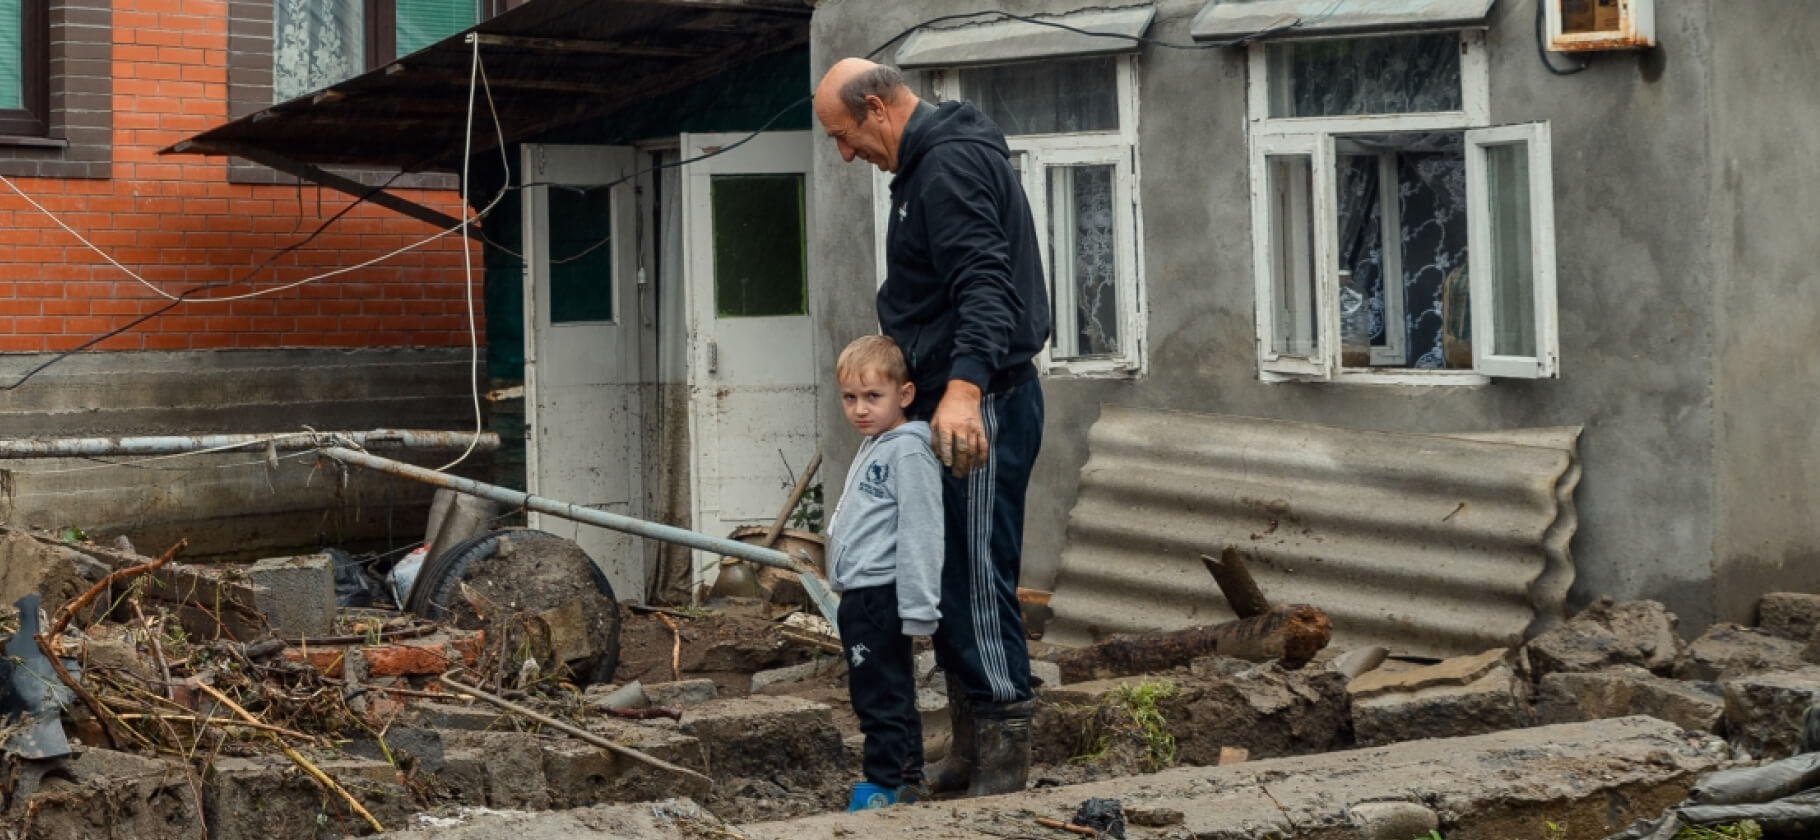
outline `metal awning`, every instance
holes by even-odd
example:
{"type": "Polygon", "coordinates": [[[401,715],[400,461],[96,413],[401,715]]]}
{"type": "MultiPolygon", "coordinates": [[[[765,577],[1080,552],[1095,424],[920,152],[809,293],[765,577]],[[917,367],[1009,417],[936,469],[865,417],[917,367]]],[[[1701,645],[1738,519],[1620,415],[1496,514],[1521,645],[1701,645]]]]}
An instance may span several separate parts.
{"type": "MultiPolygon", "coordinates": [[[[535,0],[378,69],[205,131],[160,152],[241,156],[317,182],[338,177],[310,166],[371,166],[413,171],[455,171],[460,165],[473,47],[467,35],[477,32],[482,60],[508,144],[675,92],[757,58],[807,44],[811,7],[802,0],[535,0]]],[[[480,97],[475,118],[474,153],[494,149],[496,134],[480,97]]]]}
{"type": "Polygon", "coordinates": [[[1060,26],[1052,26],[1012,19],[938,29],[921,29],[910,36],[896,54],[896,63],[903,69],[997,63],[1031,59],[1137,51],[1139,44],[1131,39],[1143,35],[1156,15],[1152,4],[1108,9],[1093,9],[1042,18],[1060,26]]]}
{"type": "Polygon", "coordinates": [[[1220,41],[1249,38],[1259,33],[1275,38],[1314,37],[1483,26],[1495,0],[1283,0],[1210,0],[1191,23],[1190,34],[1195,41],[1220,41]]]}

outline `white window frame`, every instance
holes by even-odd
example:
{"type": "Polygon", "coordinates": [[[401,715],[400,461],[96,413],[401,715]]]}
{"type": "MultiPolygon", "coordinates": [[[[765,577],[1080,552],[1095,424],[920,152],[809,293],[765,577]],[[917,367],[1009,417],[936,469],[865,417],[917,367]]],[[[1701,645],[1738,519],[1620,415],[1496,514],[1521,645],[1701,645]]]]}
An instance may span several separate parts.
{"type": "MultiPolygon", "coordinates": [[[[1045,278],[1050,278],[1051,314],[1056,319],[1050,340],[1035,361],[1046,374],[1075,377],[1130,377],[1142,374],[1145,366],[1146,309],[1143,259],[1137,247],[1143,238],[1139,188],[1137,56],[1115,56],[1118,130],[1007,136],[1007,142],[1035,220],[1045,278]],[[1114,240],[1119,311],[1120,352],[1110,355],[1063,357],[1056,353],[1055,337],[1074,324],[1073,286],[1057,281],[1052,261],[1049,214],[1051,202],[1048,179],[1049,168],[1073,165],[1110,165],[1114,167],[1114,240]]],[[[874,175],[874,216],[877,281],[882,286],[886,272],[885,233],[888,227],[890,174],[880,172],[874,175]]],[[[958,71],[967,68],[928,70],[929,89],[937,101],[960,97],[958,71]]],[[[1071,61],[1088,56],[1060,56],[1039,61],[1071,61]]]]}
{"type": "MultiPolygon", "coordinates": [[[[1547,122],[1492,129],[1489,104],[1489,60],[1484,29],[1460,29],[1462,105],[1458,111],[1311,117],[1271,117],[1269,111],[1271,91],[1266,42],[1249,45],[1247,94],[1254,260],[1259,376],[1266,381],[1318,380],[1405,385],[1485,384],[1493,377],[1554,377],[1559,375],[1554,261],[1551,162],[1547,122]],[[1468,203],[1468,269],[1472,288],[1475,365],[1473,370],[1433,370],[1413,368],[1347,368],[1342,364],[1338,306],[1339,272],[1337,245],[1337,138],[1352,135],[1444,131],[1467,133],[1468,203]],[[1491,314],[1488,269],[1480,264],[1481,240],[1489,242],[1490,230],[1472,231],[1489,224],[1483,181],[1483,147],[1524,143],[1530,153],[1532,247],[1534,254],[1538,354],[1536,358],[1479,357],[1491,314]],[[1279,357],[1271,353],[1274,305],[1271,272],[1274,251],[1264,157],[1277,154],[1306,154],[1314,162],[1315,262],[1319,330],[1314,358],[1279,357]],[[1477,183],[1470,174],[1475,166],[1480,170],[1477,183]]],[[[1390,283],[1391,260],[1386,257],[1386,312],[1404,309],[1400,283],[1390,283]]],[[[1395,345],[1372,349],[1372,363],[1384,364],[1406,356],[1395,345]]],[[[1385,215],[1386,244],[1396,240],[1390,224],[1401,222],[1385,215]]]]}

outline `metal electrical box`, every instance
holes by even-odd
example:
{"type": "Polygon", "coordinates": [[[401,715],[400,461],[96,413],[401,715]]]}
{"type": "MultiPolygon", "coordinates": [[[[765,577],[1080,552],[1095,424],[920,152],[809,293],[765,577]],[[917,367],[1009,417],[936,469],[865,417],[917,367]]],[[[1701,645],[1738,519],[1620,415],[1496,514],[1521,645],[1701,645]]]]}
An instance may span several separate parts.
{"type": "Polygon", "coordinates": [[[1654,8],[1655,0],[1539,0],[1544,3],[1550,50],[1562,52],[1649,48],[1656,45],[1654,8]]]}

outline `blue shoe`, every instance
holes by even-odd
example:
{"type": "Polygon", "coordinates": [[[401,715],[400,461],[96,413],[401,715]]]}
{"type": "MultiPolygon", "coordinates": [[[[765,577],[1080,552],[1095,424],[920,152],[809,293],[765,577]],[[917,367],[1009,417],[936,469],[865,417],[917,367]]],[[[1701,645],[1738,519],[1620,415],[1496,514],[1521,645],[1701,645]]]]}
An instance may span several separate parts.
{"type": "Polygon", "coordinates": [[[882,786],[869,782],[854,783],[847,811],[851,812],[882,808],[896,803],[896,793],[882,786]]]}

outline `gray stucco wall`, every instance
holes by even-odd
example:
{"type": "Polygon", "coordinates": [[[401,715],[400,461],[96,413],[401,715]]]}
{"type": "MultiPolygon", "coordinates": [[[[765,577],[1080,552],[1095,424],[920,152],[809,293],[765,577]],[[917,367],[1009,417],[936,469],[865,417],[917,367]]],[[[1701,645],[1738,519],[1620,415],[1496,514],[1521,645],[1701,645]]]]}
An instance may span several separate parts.
{"type": "MultiPolygon", "coordinates": [[[[1759,48],[1767,20],[1708,29],[1707,3],[1657,3],[1661,50],[1598,55],[1585,73],[1550,76],[1539,64],[1533,27],[1534,0],[1499,0],[1488,37],[1494,124],[1549,120],[1553,146],[1562,379],[1481,387],[1260,382],[1257,376],[1245,124],[1246,64],[1241,50],[1141,52],[1139,122],[1143,240],[1149,310],[1147,374],[1135,380],[1046,379],[1050,422],[1027,510],[1025,585],[1044,587],[1053,579],[1089,429],[1105,403],[1288,419],[1414,433],[1584,424],[1573,606],[1601,595],[1661,598],[1695,631],[1761,588],[1759,580],[1728,584],[1725,599],[1715,598],[1714,546],[1739,542],[1739,529],[1763,536],[1770,526],[1760,517],[1716,516],[1718,487],[1789,471],[1785,447],[1811,447],[1816,428],[1803,393],[1781,392],[1776,370],[1811,383],[1815,366],[1792,358],[1733,381],[1722,393],[1736,409],[1718,443],[1738,451],[1715,459],[1714,381],[1751,366],[1751,358],[1786,350],[1811,332],[1812,308],[1780,309],[1780,302],[1750,295],[1729,297],[1717,280],[1721,256],[1726,270],[1751,263],[1760,275],[1750,282],[1790,288],[1801,277],[1776,240],[1815,216],[1780,198],[1790,218],[1760,238],[1746,236],[1720,254],[1713,225],[1730,226],[1732,198],[1716,172],[1714,125],[1731,111],[1743,126],[1759,81],[1727,79],[1731,103],[1714,106],[1713,66],[1718,58],[1759,48]],[[1725,334],[1737,360],[1715,358],[1715,310],[1733,326],[1725,334]],[[1764,419],[1758,406],[1779,398],[1784,416],[1764,419]],[[1772,313],[1780,328],[1753,332],[1756,317],[1772,313]],[[1788,441],[1738,446],[1773,432],[1788,441]],[[1715,49],[1715,35],[1739,43],[1715,49]]],[[[830,142],[815,150],[817,260],[810,280],[825,348],[874,328],[869,169],[841,162],[830,142]]],[[[885,5],[827,0],[815,12],[811,69],[818,74],[838,57],[863,52],[918,20],[976,7],[958,0],[885,5]]],[[[1776,488],[1784,495],[1768,545],[1813,545],[1814,525],[1792,513],[1807,506],[1793,475],[1776,488]]],[[[1200,0],[1164,0],[1149,35],[1184,43],[1200,0]]],[[[832,477],[839,476],[855,441],[831,395],[823,401],[832,477]]],[[[1805,54],[1760,59],[1771,64],[1758,78],[1788,78],[1811,63],[1813,38],[1805,54]]],[[[1061,12],[1089,4],[1038,0],[1002,4],[1013,13],[1061,12]]],[[[1753,568],[1784,563],[1783,551],[1734,552],[1753,568]]],[[[1780,177],[1753,164],[1741,176],[1773,190],[1780,177]]],[[[1795,155],[1810,132],[1783,134],[1782,153],[1795,155]]]]}
{"type": "Polygon", "coordinates": [[[1815,144],[1820,135],[1820,81],[1820,16],[1774,2],[1714,4],[1710,16],[1712,165],[1703,175],[1710,189],[1715,282],[1710,295],[1717,313],[1715,395],[1717,520],[1714,565],[1718,615],[1727,620],[1751,619],[1757,596],[1770,587],[1820,593],[1820,492],[1810,463],[1820,448],[1820,356],[1814,351],[1820,305],[1814,283],[1820,260],[1820,190],[1815,189],[1815,144]]]}

